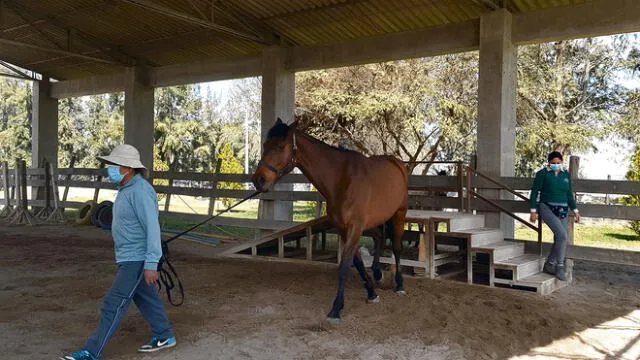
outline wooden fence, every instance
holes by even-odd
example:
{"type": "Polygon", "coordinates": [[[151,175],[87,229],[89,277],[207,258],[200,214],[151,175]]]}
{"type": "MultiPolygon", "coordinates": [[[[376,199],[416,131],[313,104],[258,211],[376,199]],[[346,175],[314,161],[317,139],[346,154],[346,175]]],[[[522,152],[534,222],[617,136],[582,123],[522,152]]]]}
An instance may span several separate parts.
{"type": "MultiPolygon", "coordinates": [[[[250,183],[250,176],[242,174],[214,174],[187,172],[178,173],[166,172],[155,172],[151,175],[157,181],[162,180],[171,185],[154,185],[158,194],[192,196],[206,198],[211,202],[221,198],[243,198],[251,194],[253,190],[238,190],[222,189],[218,186],[220,182],[237,183],[250,183]]],[[[430,195],[436,191],[447,189],[453,192],[457,185],[458,178],[454,176],[410,176],[409,187],[424,191],[410,191],[410,205],[415,208],[427,207],[448,208],[458,208],[460,203],[459,198],[430,195]]],[[[116,185],[104,179],[107,172],[103,169],[57,169],[57,184],[66,188],[115,189],[116,185]]],[[[574,191],[582,193],[633,195],[640,194],[640,182],[605,180],[595,180],[577,179],[573,181],[574,191]]],[[[640,220],[640,207],[599,204],[583,204],[578,205],[583,217],[590,217],[626,220],[640,220]]],[[[258,195],[256,199],[291,201],[324,201],[322,195],[315,191],[275,191],[258,195]]],[[[223,219],[219,221],[229,225],[273,229],[285,226],[289,222],[275,221],[259,221],[255,219],[223,219]]],[[[530,189],[533,178],[502,177],[497,180],[513,189],[525,192],[530,189]]],[[[509,211],[516,213],[529,213],[529,204],[520,200],[506,200],[494,199],[494,201],[509,211]]],[[[27,169],[27,185],[33,187],[44,186],[44,169],[27,169]]],[[[310,184],[302,174],[288,174],[279,182],[291,184],[310,184]]],[[[475,176],[472,181],[472,187],[480,190],[499,189],[499,187],[475,176]]],[[[477,210],[491,212],[496,210],[485,202],[475,199],[471,203],[471,208],[477,210]]],[[[62,206],[69,208],[80,208],[85,203],[66,200],[66,190],[62,200],[62,206]]],[[[166,213],[178,218],[195,220],[201,217],[194,214],[166,213]]],[[[43,200],[29,200],[29,206],[43,206],[43,200]]],[[[9,185],[14,185],[13,171],[9,171],[9,185]]],[[[3,198],[0,203],[6,203],[3,198]]]]}

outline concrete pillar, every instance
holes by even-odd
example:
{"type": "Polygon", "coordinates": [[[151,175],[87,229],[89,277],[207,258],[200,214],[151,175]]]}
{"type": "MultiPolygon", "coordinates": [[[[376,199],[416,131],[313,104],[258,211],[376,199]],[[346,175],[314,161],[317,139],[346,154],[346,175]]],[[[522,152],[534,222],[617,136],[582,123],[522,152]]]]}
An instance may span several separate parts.
{"type": "Polygon", "coordinates": [[[125,75],[125,107],[124,130],[124,142],[134,146],[139,150],[142,162],[149,170],[153,169],[154,127],[154,88],[149,85],[149,78],[147,68],[139,66],[127,68],[125,75]]]}
{"type": "Polygon", "coordinates": [[[32,167],[37,168],[45,157],[57,167],[58,137],[58,100],[54,98],[50,97],[50,92],[51,84],[48,77],[44,76],[42,81],[33,81],[32,91],[32,167]]]}
{"type": "MultiPolygon", "coordinates": [[[[499,9],[482,16],[480,22],[479,80],[478,89],[478,119],[477,166],[479,170],[495,178],[502,176],[513,176],[515,172],[515,144],[517,75],[516,71],[517,57],[516,47],[512,41],[512,14],[505,9],[499,9]]],[[[507,238],[513,238],[514,232],[514,221],[507,215],[495,213],[485,214],[487,219],[486,225],[490,227],[499,227],[504,231],[507,238]]],[[[497,190],[492,193],[486,191],[490,198],[498,198],[500,194],[497,190]]],[[[502,198],[511,198],[503,194],[502,198]]]]}
{"type": "MultiPolygon", "coordinates": [[[[273,46],[263,50],[262,63],[262,106],[261,129],[261,144],[265,139],[268,131],[279,117],[284,123],[291,123],[293,120],[295,101],[295,75],[292,71],[288,71],[284,68],[285,50],[277,46],[273,46]]],[[[260,218],[264,219],[283,220],[293,220],[293,203],[288,201],[262,201],[260,205],[260,218]]],[[[276,190],[294,190],[291,184],[286,185],[280,184],[276,186],[276,190]]]]}

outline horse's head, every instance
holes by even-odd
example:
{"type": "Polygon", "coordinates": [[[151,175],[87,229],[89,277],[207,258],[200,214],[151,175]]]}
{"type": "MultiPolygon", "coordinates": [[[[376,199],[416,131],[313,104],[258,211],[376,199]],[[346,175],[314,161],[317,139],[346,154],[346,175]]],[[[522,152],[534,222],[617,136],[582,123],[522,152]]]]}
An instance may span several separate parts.
{"type": "Polygon", "coordinates": [[[252,177],[252,181],[258,191],[271,191],[278,180],[283,176],[292,171],[295,166],[295,153],[296,149],[294,132],[295,125],[290,126],[284,123],[278,118],[276,123],[269,131],[264,144],[262,157],[258,164],[258,166],[252,177]]]}

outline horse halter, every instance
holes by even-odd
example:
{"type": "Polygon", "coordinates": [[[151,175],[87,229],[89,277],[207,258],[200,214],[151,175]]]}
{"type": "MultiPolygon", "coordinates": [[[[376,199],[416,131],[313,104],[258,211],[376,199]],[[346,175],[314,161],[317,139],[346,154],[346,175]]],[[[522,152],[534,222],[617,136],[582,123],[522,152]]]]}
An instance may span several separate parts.
{"type": "Polygon", "coordinates": [[[273,166],[261,160],[258,162],[258,166],[263,166],[269,170],[273,172],[280,178],[289,172],[293,170],[296,165],[296,160],[297,144],[296,140],[295,129],[293,133],[292,156],[289,161],[282,169],[278,170],[273,166]]]}

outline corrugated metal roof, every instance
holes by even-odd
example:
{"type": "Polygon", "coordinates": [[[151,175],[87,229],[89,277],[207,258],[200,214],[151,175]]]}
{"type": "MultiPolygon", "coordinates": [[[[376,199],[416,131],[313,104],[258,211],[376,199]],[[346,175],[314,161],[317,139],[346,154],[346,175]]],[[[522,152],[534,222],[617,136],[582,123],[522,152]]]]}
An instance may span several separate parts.
{"type": "MultiPolygon", "coordinates": [[[[128,64],[127,58],[141,59],[153,66],[159,66],[186,63],[208,59],[223,59],[259,53],[265,44],[240,38],[121,0],[4,0],[6,10],[0,28],[0,38],[44,47],[70,51],[102,59],[98,61],[7,44],[0,44],[0,58],[61,79],[75,78],[118,71],[128,64]],[[69,29],[73,29],[72,43],[69,49],[69,29]]],[[[242,0],[218,2],[212,10],[212,0],[143,0],[208,23],[213,12],[214,24],[255,35],[255,30],[274,34],[295,45],[315,45],[457,23],[479,18],[481,14],[490,11],[489,0],[242,0]]],[[[592,0],[502,0],[511,12],[528,12],[553,7],[584,3],[592,0]]]]}

